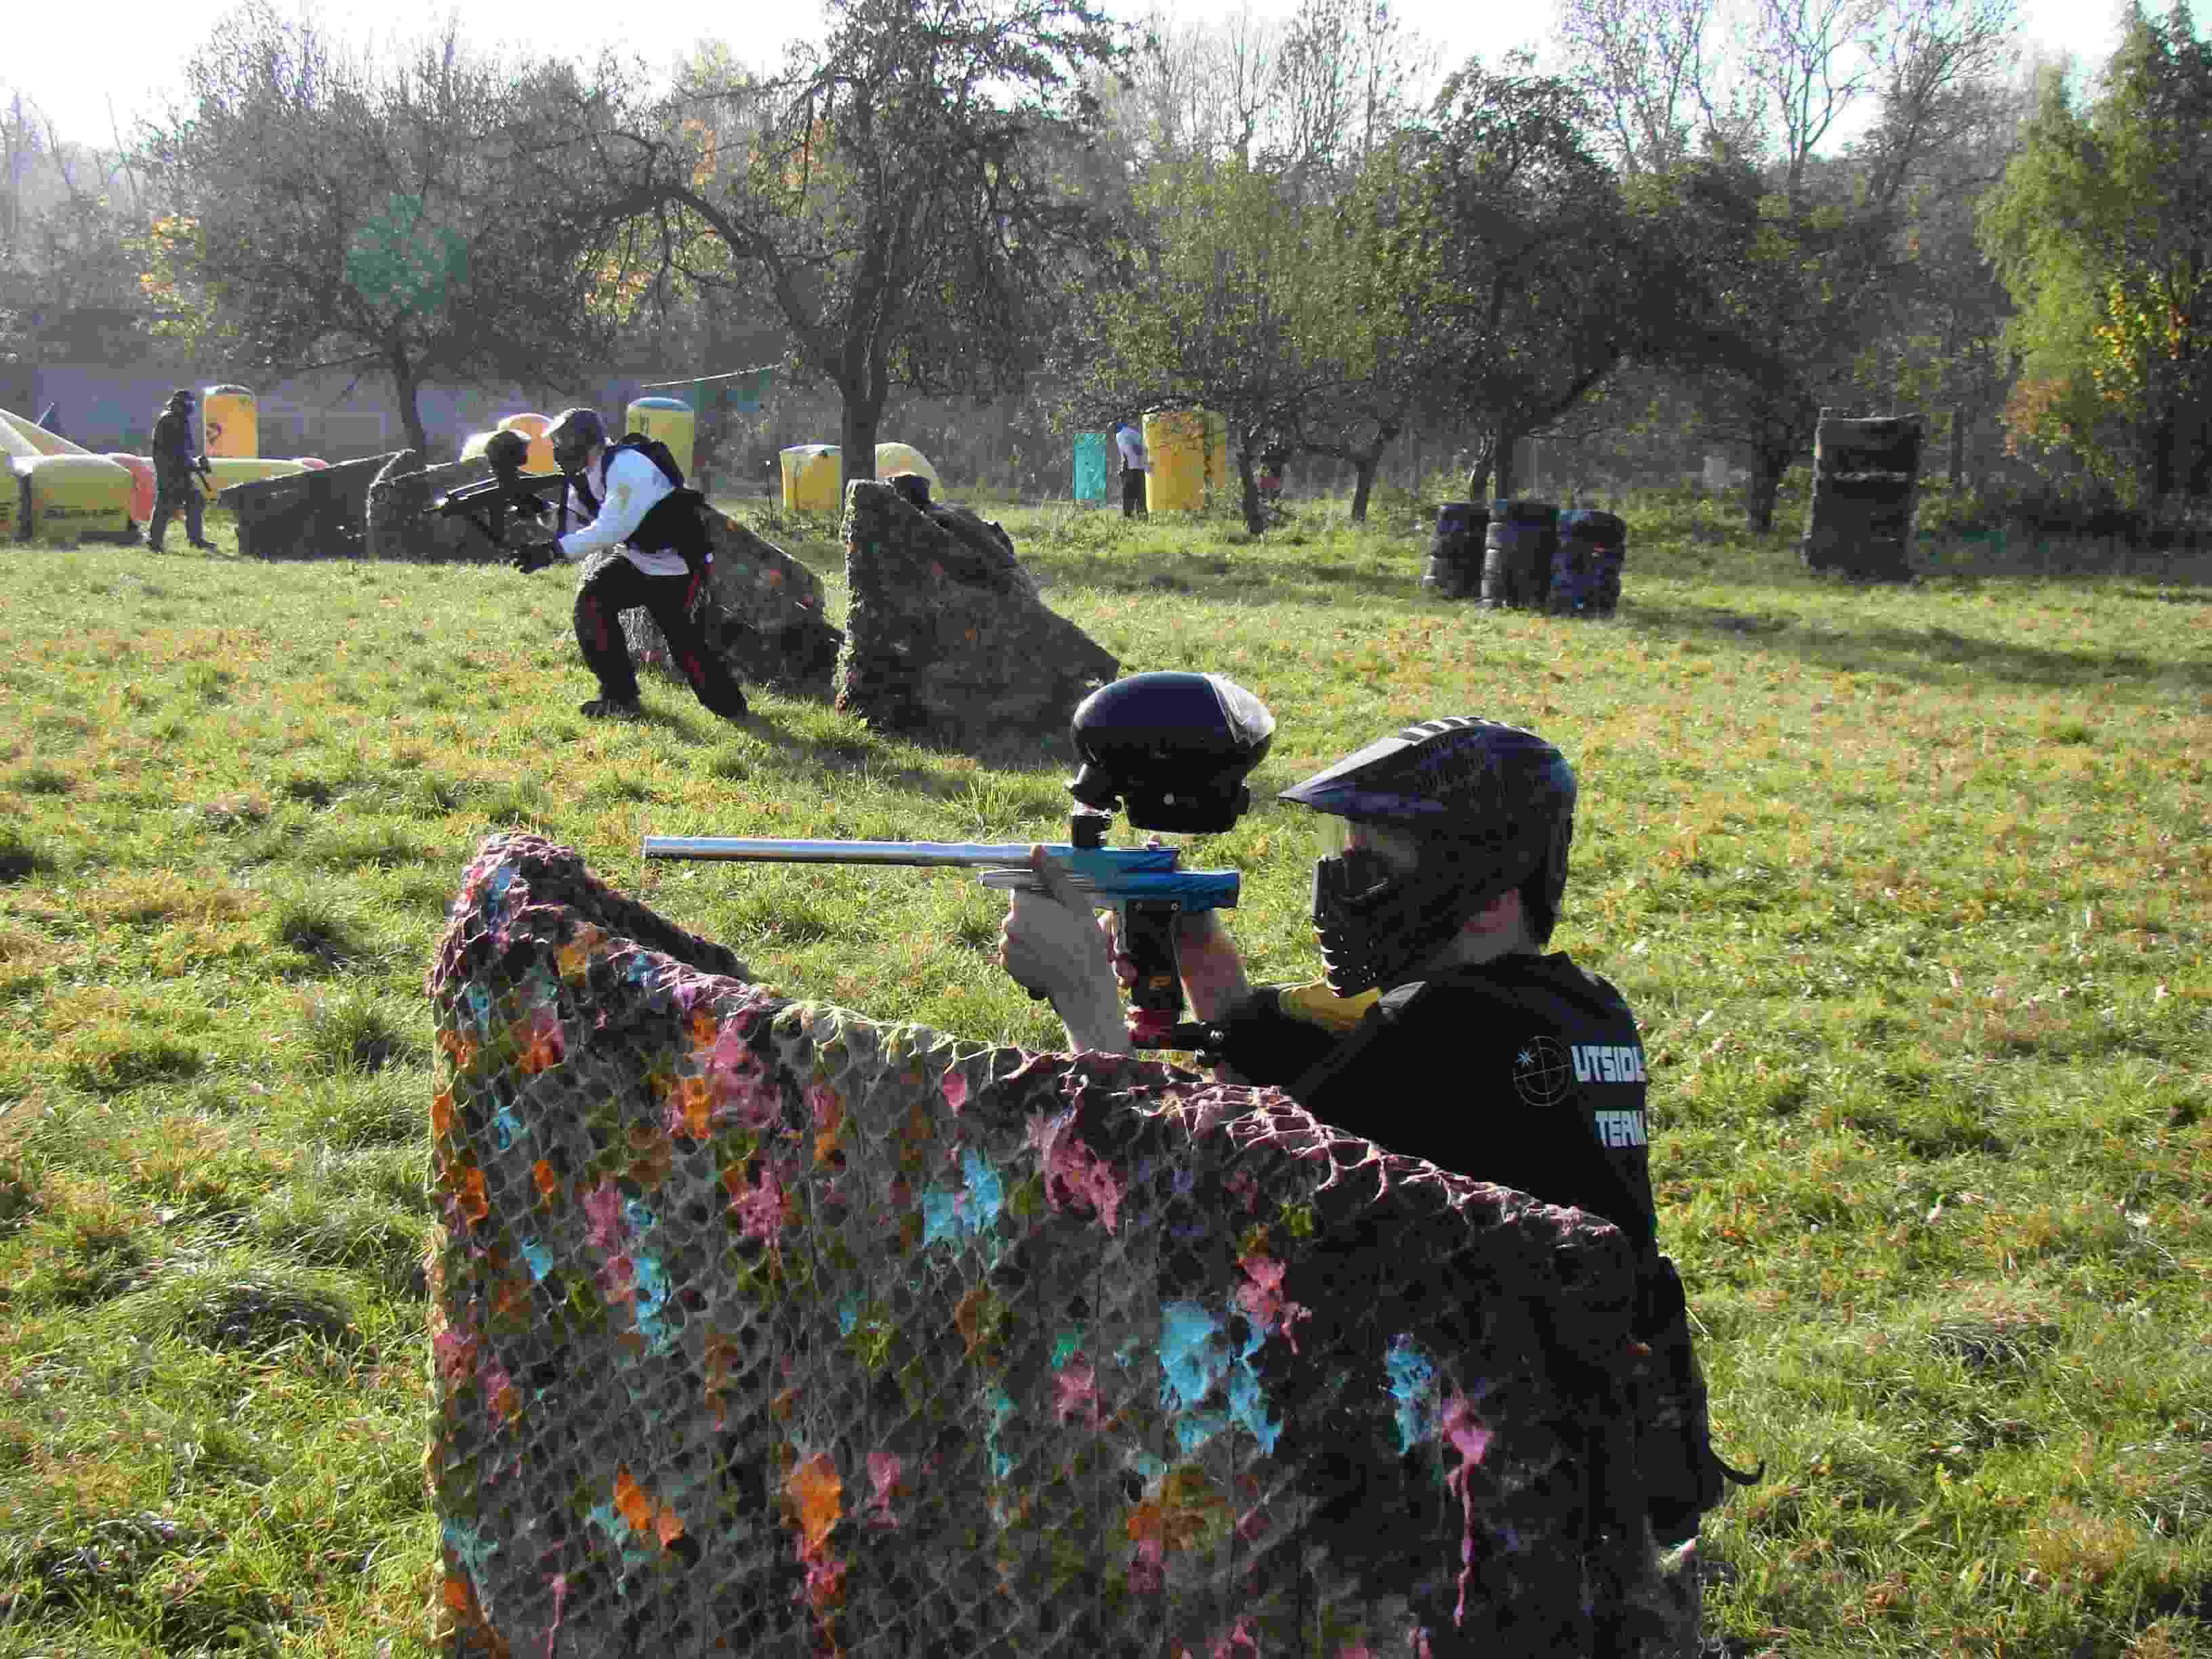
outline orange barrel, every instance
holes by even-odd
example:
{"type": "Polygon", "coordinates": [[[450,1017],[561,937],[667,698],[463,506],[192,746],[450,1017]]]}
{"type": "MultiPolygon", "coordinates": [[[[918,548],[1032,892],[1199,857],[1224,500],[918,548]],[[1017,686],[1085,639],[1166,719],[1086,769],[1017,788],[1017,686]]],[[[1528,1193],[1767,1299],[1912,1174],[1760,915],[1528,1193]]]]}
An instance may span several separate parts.
{"type": "Polygon", "coordinates": [[[233,384],[206,386],[201,398],[205,453],[210,457],[251,458],[258,456],[258,405],[252,391],[233,384]]]}

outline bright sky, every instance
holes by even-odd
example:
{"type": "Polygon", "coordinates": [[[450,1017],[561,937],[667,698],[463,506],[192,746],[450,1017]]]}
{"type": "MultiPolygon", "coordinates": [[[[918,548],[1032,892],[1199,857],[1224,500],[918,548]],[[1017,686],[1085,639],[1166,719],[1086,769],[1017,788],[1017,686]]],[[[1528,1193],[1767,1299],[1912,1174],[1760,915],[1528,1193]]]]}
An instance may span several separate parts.
{"type": "MultiPolygon", "coordinates": [[[[118,0],[86,14],[49,4],[13,6],[0,62],[0,95],[19,90],[37,103],[68,140],[107,146],[118,128],[127,138],[138,118],[160,115],[179,93],[180,70],[225,8],[190,0],[118,0]]],[[[614,43],[662,67],[702,37],[728,40],[739,60],[769,68],[781,62],[785,40],[813,33],[819,13],[807,0],[714,9],[645,0],[527,0],[511,7],[465,6],[464,35],[480,45],[588,57],[614,43]],[[486,21],[495,12],[512,24],[486,21]]],[[[1412,31],[1440,46],[1448,65],[1477,54],[1491,64],[1516,46],[1540,49],[1553,11],[1547,0],[1486,4],[1482,0],[1395,0],[1399,16],[1412,31]]],[[[2120,0],[2018,0],[2027,55],[2073,52],[2094,69],[2117,43],[2120,0]]],[[[326,3],[313,9],[327,27],[382,42],[411,40],[436,32],[455,9],[447,0],[380,0],[361,9],[326,3]]],[[[1258,16],[1289,13],[1294,0],[1181,0],[1167,8],[1179,21],[1198,21],[1248,9],[1258,16]]],[[[1116,8],[1133,16],[1149,8],[1133,2],[1116,8]]]]}

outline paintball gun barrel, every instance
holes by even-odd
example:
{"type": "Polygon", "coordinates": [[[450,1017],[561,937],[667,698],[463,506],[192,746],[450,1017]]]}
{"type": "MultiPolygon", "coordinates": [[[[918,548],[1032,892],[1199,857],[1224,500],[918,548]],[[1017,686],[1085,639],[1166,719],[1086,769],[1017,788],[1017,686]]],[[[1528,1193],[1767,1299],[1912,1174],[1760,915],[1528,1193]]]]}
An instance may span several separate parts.
{"type": "Polygon", "coordinates": [[[569,528],[566,477],[561,474],[529,474],[494,465],[494,477],[441,494],[433,500],[433,510],[443,516],[457,516],[473,525],[495,544],[504,545],[508,513],[534,520],[543,520],[549,513],[557,515],[557,533],[564,533],[569,528]]]}
{"type": "MultiPolygon", "coordinates": [[[[1124,802],[1131,824],[1139,830],[1209,834],[1229,829],[1250,805],[1243,780],[1273,741],[1273,718],[1253,694],[1221,676],[1155,672],[1130,677],[1092,692],[1075,711],[1071,729],[1081,767],[1067,787],[1079,808],[1071,816],[1069,841],[1045,849],[1070,869],[1074,886],[1097,907],[1118,912],[1121,946],[1136,967],[1129,1030],[1133,1048],[1206,1052],[1218,1043],[1211,1027],[1186,1020],[1175,924],[1179,915],[1236,906],[1242,881],[1235,870],[1183,870],[1181,850],[1158,842],[1129,849],[1104,845],[1113,809],[1124,802]]],[[[978,868],[985,886],[1007,891],[1036,890],[1028,843],[957,843],[647,836],[641,851],[649,859],[978,868]]]]}
{"type": "MultiPolygon", "coordinates": [[[[1134,1047],[1201,1051],[1211,1046],[1207,1027],[1180,1020],[1183,1000],[1174,927],[1177,915],[1236,905],[1242,881],[1235,870],[1182,870],[1180,849],[1156,844],[1133,849],[1101,845],[1108,815],[1078,811],[1072,819],[1071,842],[1046,845],[1046,849],[1072,871],[1072,884],[1097,907],[1118,912],[1121,944],[1138,969],[1132,1000],[1131,1037],[1134,1047]]],[[[641,851],[649,859],[976,868],[986,888],[1010,891],[1035,891],[1039,886],[1029,866],[1030,843],[957,843],[647,836],[641,851]]]]}

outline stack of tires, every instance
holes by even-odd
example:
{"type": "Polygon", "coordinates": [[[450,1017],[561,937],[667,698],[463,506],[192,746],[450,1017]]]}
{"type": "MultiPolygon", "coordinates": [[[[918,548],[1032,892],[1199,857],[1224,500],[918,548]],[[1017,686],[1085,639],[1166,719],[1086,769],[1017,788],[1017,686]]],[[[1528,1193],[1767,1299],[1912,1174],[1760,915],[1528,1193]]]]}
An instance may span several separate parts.
{"type": "Polygon", "coordinates": [[[1424,588],[1443,599],[1464,599],[1479,591],[1483,559],[1482,538],[1489,519],[1487,508],[1474,502],[1446,502],[1438,507],[1428,562],[1422,580],[1424,588]]]}
{"type": "Polygon", "coordinates": [[[1624,563],[1626,526],[1618,515],[1595,509],[1568,509],[1559,515],[1557,545],[1553,560],[1547,608],[1558,614],[1589,617],[1613,616],[1620,599],[1621,571],[1624,563]]]}
{"type": "Polygon", "coordinates": [[[1486,526],[1480,600],[1486,608],[1542,608],[1549,591],[1553,558],[1558,539],[1559,508],[1553,504],[1541,501],[1500,500],[1492,504],[1486,526]]]}

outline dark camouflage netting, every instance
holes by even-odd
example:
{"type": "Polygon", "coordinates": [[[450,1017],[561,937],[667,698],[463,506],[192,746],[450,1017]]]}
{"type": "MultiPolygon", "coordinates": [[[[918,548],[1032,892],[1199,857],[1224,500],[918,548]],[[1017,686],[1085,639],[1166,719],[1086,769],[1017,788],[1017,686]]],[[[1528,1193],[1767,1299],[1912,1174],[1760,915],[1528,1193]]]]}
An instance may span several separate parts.
{"type": "Polygon", "coordinates": [[[1191,1655],[1553,1655],[1626,1650],[1654,1589],[1628,1449],[1629,1250],[1611,1226],[1394,1156],[1322,1127],[1277,1092],[1227,1088],[1158,1061],[988,1048],[769,994],[727,950],[686,934],[590,876],[577,854],[528,835],[490,838],[469,867],[428,981],[445,1059],[434,1101],[434,1431],[427,1464],[444,1544],[446,1623],[455,1654],[1191,1655]]]}

